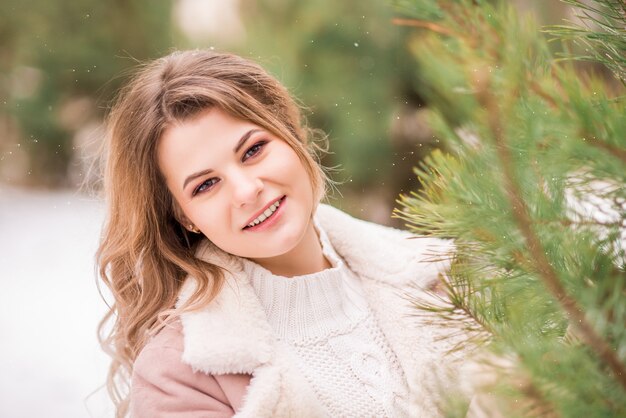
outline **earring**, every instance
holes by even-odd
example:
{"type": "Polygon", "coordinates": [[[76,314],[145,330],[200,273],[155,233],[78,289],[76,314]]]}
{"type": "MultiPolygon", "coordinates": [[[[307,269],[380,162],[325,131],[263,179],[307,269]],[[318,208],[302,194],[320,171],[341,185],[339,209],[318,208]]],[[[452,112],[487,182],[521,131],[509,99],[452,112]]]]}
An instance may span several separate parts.
{"type": "Polygon", "coordinates": [[[200,232],[193,224],[189,224],[187,228],[190,231],[194,233],[198,233],[200,232]]]}

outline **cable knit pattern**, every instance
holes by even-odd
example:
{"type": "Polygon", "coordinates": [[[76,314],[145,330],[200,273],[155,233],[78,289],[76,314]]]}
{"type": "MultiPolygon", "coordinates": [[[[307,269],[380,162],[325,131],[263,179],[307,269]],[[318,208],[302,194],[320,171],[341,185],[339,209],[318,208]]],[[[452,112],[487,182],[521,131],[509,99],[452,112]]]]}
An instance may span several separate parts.
{"type": "Polygon", "coordinates": [[[324,254],[333,267],[317,273],[289,278],[277,276],[252,261],[244,260],[244,267],[252,285],[259,298],[278,341],[293,357],[295,363],[307,380],[330,417],[401,417],[408,416],[406,400],[408,393],[404,373],[366,301],[359,279],[346,265],[334,250],[324,231],[316,224],[324,254]]]}

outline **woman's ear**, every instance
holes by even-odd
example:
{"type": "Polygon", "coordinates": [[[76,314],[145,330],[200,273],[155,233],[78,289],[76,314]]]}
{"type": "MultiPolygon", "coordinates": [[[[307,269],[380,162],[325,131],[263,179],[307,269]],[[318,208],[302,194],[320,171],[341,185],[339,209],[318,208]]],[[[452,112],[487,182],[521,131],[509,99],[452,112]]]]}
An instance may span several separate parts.
{"type": "Polygon", "coordinates": [[[185,227],[186,229],[193,233],[199,234],[201,232],[194,224],[190,223],[188,224],[186,224],[185,227]]]}
{"type": "Polygon", "coordinates": [[[201,232],[194,224],[184,213],[178,204],[175,201],[173,204],[173,210],[175,219],[180,223],[183,228],[191,232],[196,234],[201,232]]]}

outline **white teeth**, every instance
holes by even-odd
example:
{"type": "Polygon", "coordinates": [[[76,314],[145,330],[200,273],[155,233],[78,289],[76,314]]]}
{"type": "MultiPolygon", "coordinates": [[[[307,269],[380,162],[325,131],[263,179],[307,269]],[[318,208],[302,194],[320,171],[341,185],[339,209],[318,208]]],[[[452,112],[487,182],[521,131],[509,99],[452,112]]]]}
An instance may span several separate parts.
{"type": "Polygon", "coordinates": [[[277,201],[276,202],[266,209],[264,213],[263,213],[249,224],[248,223],[248,227],[251,227],[257,225],[262,222],[266,219],[279,207],[280,203],[281,202],[277,201]]]}

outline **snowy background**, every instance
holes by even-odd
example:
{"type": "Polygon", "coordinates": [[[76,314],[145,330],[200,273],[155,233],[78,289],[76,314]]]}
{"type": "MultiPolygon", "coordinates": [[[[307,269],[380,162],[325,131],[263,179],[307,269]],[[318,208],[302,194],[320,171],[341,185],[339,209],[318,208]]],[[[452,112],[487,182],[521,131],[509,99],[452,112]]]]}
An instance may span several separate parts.
{"type": "Polygon", "coordinates": [[[96,336],[96,328],[107,307],[97,291],[94,266],[94,255],[104,212],[102,203],[75,192],[24,191],[0,185],[0,418],[40,418],[113,417],[113,410],[104,388],[109,358],[100,350],[96,336]]]}

